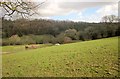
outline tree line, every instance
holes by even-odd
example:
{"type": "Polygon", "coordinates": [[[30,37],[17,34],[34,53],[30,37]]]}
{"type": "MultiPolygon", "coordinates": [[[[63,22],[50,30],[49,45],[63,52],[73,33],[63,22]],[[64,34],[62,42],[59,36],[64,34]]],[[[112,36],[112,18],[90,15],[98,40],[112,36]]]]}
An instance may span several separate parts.
{"type": "Polygon", "coordinates": [[[92,40],[96,39],[105,38],[116,36],[119,36],[120,34],[120,27],[118,22],[112,22],[111,19],[109,23],[108,20],[104,19],[108,22],[92,23],[82,22],[64,21],[49,20],[41,19],[37,19],[31,20],[25,19],[21,18],[23,19],[12,20],[4,19],[2,21],[2,38],[3,40],[2,45],[13,45],[30,44],[36,44],[51,43],[55,44],[56,43],[68,43],[78,41],[92,40]]]}

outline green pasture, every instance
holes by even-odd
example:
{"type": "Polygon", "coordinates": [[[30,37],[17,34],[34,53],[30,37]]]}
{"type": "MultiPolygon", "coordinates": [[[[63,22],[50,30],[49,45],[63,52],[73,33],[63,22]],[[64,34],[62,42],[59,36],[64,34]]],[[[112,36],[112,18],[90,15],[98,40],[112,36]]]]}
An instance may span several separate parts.
{"type": "Polygon", "coordinates": [[[63,44],[59,46],[54,46],[56,45],[43,47],[37,49],[33,49],[25,50],[24,45],[18,46],[3,46],[2,48],[3,52],[11,52],[8,54],[2,54],[2,73],[4,77],[46,77],[104,77],[111,77],[118,76],[118,71],[119,73],[118,66],[118,37],[114,37],[110,38],[107,38],[96,40],[87,41],[74,43],[68,44],[63,44]]]}

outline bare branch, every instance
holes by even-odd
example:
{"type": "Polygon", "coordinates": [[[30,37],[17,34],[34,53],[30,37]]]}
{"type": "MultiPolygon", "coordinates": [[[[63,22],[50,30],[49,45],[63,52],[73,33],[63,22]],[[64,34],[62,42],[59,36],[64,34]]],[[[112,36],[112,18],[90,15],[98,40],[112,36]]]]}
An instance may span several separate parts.
{"type": "Polygon", "coordinates": [[[45,3],[45,1],[40,3],[40,4],[35,5],[35,4],[32,3],[34,2],[26,2],[22,0],[16,0],[16,2],[0,2],[0,7],[1,7],[7,12],[3,14],[5,15],[3,17],[7,16],[11,16],[15,14],[13,13],[17,13],[19,16],[19,14],[23,17],[27,16],[31,16],[35,14],[39,14],[35,11],[35,7],[36,8],[41,5],[45,3]]]}

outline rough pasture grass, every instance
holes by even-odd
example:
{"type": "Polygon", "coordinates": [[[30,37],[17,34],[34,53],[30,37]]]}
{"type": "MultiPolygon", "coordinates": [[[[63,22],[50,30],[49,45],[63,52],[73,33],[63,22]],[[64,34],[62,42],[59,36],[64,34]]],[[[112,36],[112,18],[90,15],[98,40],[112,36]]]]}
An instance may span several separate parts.
{"type": "MultiPolygon", "coordinates": [[[[114,38],[109,38],[97,40],[82,42],[67,44],[62,45],[58,46],[54,46],[43,48],[36,49],[34,50],[24,51],[17,53],[7,54],[3,55],[3,71],[2,69],[3,76],[7,76],[24,77],[33,77],[31,76],[38,77],[46,77],[51,76],[55,77],[58,76],[60,77],[67,76],[71,77],[69,76],[76,77],[74,76],[85,77],[110,77],[117,76],[118,74],[118,38],[116,37],[112,37],[114,38]]],[[[5,51],[4,47],[3,48],[5,51]]]]}
{"type": "MultiPolygon", "coordinates": [[[[4,53],[5,52],[12,53],[16,53],[26,51],[25,46],[26,45],[17,45],[13,46],[5,46],[1,47],[2,49],[3,55],[4,53]]],[[[36,45],[40,47],[39,48],[47,47],[53,45],[51,44],[40,44],[36,45]]]]}

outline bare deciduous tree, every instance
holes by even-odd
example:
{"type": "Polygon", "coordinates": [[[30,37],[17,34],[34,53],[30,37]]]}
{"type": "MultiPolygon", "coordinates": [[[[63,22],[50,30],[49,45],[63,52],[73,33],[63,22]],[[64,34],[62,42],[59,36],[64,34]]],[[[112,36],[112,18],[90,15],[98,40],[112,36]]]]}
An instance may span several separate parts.
{"type": "Polygon", "coordinates": [[[113,15],[108,15],[103,17],[102,18],[102,22],[108,23],[107,22],[109,23],[118,22],[119,20],[117,16],[113,15]]]}
{"type": "Polygon", "coordinates": [[[40,3],[30,2],[32,1],[20,0],[15,0],[13,1],[2,1],[0,2],[0,6],[1,8],[4,12],[2,17],[8,16],[12,17],[14,14],[21,15],[23,17],[31,16],[35,14],[37,14],[36,10],[38,6],[42,5],[45,1],[40,3]]]}

